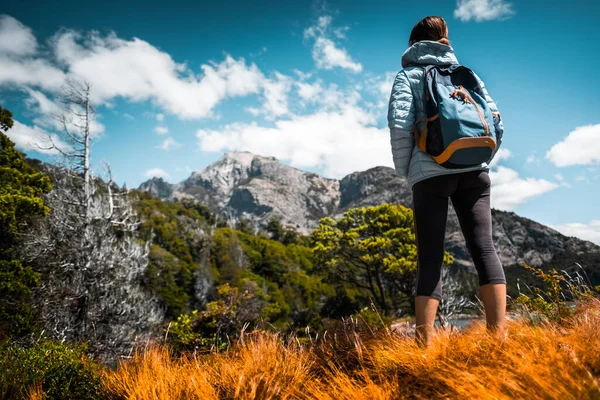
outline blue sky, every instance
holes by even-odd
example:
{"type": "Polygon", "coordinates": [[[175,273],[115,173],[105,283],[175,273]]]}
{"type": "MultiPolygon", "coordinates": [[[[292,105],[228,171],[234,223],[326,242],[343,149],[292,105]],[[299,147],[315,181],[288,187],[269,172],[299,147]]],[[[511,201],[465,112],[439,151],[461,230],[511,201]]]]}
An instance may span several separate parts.
{"type": "Polygon", "coordinates": [[[80,2],[21,1],[2,4],[0,23],[0,104],[12,111],[17,122],[9,135],[31,156],[51,161],[54,156],[37,152],[33,143],[58,132],[53,118],[61,85],[67,77],[89,80],[97,107],[96,137],[92,152],[94,169],[101,173],[101,162],[109,162],[116,180],[134,188],[150,176],[160,175],[170,182],[179,182],[234,149],[275,157],[292,166],[339,178],[349,173],[378,165],[392,165],[386,117],[388,96],[413,24],[426,15],[442,15],[449,24],[451,42],[461,63],[477,71],[497,103],[505,124],[504,147],[492,170],[494,206],[552,226],[565,233],[600,243],[600,209],[596,200],[600,195],[600,80],[594,78],[593,69],[600,62],[597,21],[600,16],[600,1],[542,1],[470,0],[421,2],[383,1],[275,2],[164,2],[120,0],[82,7],[80,2]]]}

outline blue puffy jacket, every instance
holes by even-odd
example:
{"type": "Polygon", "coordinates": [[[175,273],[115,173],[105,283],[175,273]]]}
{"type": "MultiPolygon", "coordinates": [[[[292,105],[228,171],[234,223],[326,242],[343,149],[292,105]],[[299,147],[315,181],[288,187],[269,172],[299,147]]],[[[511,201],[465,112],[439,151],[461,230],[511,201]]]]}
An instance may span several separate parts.
{"type": "MultiPolygon", "coordinates": [[[[419,181],[436,176],[454,173],[488,169],[488,162],[477,166],[463,169],[448,169],[436,163],[431,156],[418,149],[414,142],[414,124],[416,119],[425,116],[424,103],[424,67],[428,65],[445,65],[458,63],[452,47],[435,41],[420,41],[408,48],[402,56],[402,70],[398,73],[394,81],[388,111],[388,125],[390,129],[392,151],[396,171],[399,176],[406,177],[411,187],[419,181]]],[[[482,81],[477,77],[484,92],[486,100],[492,112],[498,113],[497,107],[489,95],[482,81]]],[[[499,119],[496,125],[497,142],[496,153],[501,145],[503,131],[503,120],[499,119]]]]}

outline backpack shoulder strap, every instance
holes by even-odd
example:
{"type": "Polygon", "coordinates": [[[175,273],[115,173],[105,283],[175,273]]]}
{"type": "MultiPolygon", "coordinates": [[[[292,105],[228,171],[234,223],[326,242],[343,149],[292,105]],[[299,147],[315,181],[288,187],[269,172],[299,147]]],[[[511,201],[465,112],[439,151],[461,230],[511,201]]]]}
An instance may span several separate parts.
{"type": "Polygon", "coordinates": [[[439,67],[436,65],[429,65],[424,68],[423,85],[424,83],[424,98],[425,102],[424,107],[427,118],[429,118],[437,114],[437,96],[435,88],[435,80],[439,67]]]}

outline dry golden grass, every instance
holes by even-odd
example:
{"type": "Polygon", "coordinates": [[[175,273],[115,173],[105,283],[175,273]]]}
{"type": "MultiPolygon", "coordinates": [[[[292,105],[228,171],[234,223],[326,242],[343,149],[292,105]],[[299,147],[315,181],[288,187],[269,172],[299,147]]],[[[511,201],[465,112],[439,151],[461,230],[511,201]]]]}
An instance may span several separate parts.
{"type": "Polygon", "coordinates": [[[29,391],[27,397],[28,400],[43,400],[45,399],[45,395],[42,386],[38,384],[39,385],[34,385],[29,391]]]}
{"type": "Polygon", "coordinates": [[[114,398],[137,399],[365,399],[441,398],[456,399],[472,398],[493,399],[600,399],[600,300],[595,299],[578,307],[574,316],[561,325],[549,324],[534,326],[521,322],[510,322],[508,326],[509,337],[501,341],[487,333],[482,323],[476,323],[461,333],[440,332],[432,347],[426,350],[417,347],[412,339],[385,332],[359,332],[351,326],[308,346],[302,346],[289,338],[286,342],[278,335],[264,332],[248,336],[232,350],[218,354],[174,358],[164,347],[154,347],[140,353],[114,371],[105,372],[105,386],[108,394],[114,398]]]}

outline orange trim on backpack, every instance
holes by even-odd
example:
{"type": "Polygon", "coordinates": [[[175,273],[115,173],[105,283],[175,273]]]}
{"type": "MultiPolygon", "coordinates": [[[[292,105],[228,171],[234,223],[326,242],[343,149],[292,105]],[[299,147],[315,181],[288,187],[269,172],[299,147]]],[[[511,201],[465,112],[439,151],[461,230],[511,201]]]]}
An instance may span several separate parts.
{"type": "Polygon", "coordinates": [[[426,119],[421,133],[419,133],[417,125],[423,118],[418,118],[414,125],[414,129],[415,139],[417,143],[417,147],[423,152],[427,153],[426,149],[427,127],[428,123],[435,120],[439,118],[439,114],[437,114],[430,118],[426,119]]]}
{"type": "Polygon", "coordinates": [[[496,142],[493,138],[489,137],[466,138],[462,138],[458,139],[453,142],[438,156],[433,156],[433,158],[438,164],[442,164],[448,161],[453,154],[458,150],[467,148],[480,147],[490,147],[493,151],[496,147],[496,142]]]}

